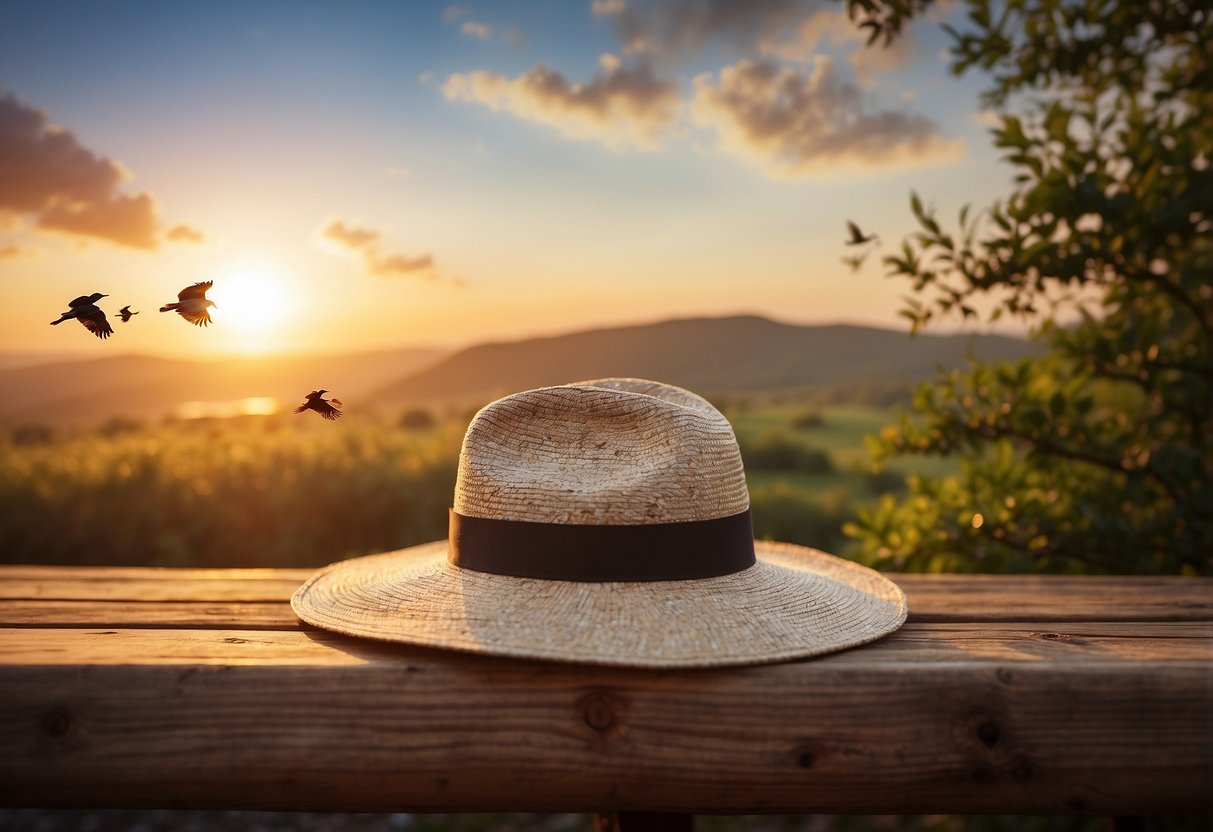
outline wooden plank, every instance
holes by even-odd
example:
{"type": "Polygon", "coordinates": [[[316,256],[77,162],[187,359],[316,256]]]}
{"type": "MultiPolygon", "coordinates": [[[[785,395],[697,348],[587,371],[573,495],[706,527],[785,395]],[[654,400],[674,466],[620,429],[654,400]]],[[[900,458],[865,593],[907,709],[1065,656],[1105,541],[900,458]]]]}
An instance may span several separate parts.
{"type": "Polygon", "coordinates": [[[186,569],[122,567],[0,566],[0,600],[83,600],[147,602],[152,601],[183,601],[280,602],[288,599],[293,592],[315,570],[305,569],[186,569]]]}
{"type": "Polygon", "coordinates": [[[979,634],[951,625],[917,624],[869,647],[815,660],[742,669],[654,672],[506,660],[376,644],[316,632],[8,630],[0,640],[0,805],[181,807],[368,811],[601,810],[732,812],[1029,813],[1173,814],[1213,812],[1213,683],[1207,625],[1071,625],[1054,635],[1004,626],[979,634]]]}
{"type": "MultiPolygon", "coordinates": [[[[911,621],[1033,621],[1037,622],[1099,620],[1213,620],[1213,579],[1164,576],[941,575],[899,574],[890,575],[908,594],[911,621]]],[[[313,570],[303,569],[196,570],[86,567],[24,567],[0,566],[0,600],[171,602],[233,604],[285,602],[313,570]]],[[[65,622],[73,626],[89,622],[65,606],[65,622]]],[[[0,621],[24,624],[31,620],[0,614],[0,621]]],[[[128,620],[143,613],[134,608],[128,620]]]]}
{"type": "MultiPolygon", "coordinates": [[[[151,628],[0,629],[0,669],[19,665],[257,664],[288,664],[322,668],[357,663],[423,663],[463,656],[449,652],[347,637],[301,624],[293,630],[194,630],[151,628]]],[[[1028,628],[1021,624],[997,623],[975,627],[949,623],[907,623],[903,628],[873,644],[809,661],[897,668],[917,663],[933,666],[966,662],[997,663],[1051,662],[1061,666],[1088,664],[1099,668],[1118,663],[1162,666],[1168,663],[1213,662],[1213,623],[1195,622],[1074,622],[1048,629],[1028,628]]]]}
{"type": "Polygon", "coordinates": [[[1172,576],[1114,576],[899,574],[891,576],[907,593],[911,618],[918,621],[1026,622],[1109,621],[1156,621],[1213,620],[1213,579],[1172,576]]]}
{"type": "Polygon", "coordinates": [[[154,602],[57,600],[0,600],[0,627],[76,628],[225,629],[296,629],[302,625],[286,602],[203,601],[198,602],[164,601],[154,602]]]}

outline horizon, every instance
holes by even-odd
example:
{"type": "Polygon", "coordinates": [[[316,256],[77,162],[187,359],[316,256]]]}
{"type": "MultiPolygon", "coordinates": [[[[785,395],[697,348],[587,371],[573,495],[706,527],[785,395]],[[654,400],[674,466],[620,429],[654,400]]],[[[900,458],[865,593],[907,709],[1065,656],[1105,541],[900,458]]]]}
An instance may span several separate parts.
{"type": "Polygon", "coordinates": [[[1027,340],[1026,333],[1002,330],[977,330],[973,328],[941,326],[912,336],[906,327],[862,323],[844,320],[807,322],[782,319],[772,315],[743,311],[728,314],[675,316],[641,320],[612,322],[570,329],[561,328],[511,337],[492,337],[470,342],[385,344],[379,347],[337,351],[310,351],[305,348],[270,352],[214,352],[201,356],[180,355],[150,351],[119,351],[99,354],[95,351],[23,350],[0,346],[0,371],[21,367],[118,358],[146,358],[168,360],[220,361],[243,360],[253,361],[358,355],[413,351],[452,355],[471,348],[553,339],[587,333],[646,327],[681,321],[713,321],[743,318],[755,318],[783,326],[814,328],[852,328],[905,334],[907,339],[960,336],[991,336],[1027,340]]]}
{"type": "MultiPolygon", "coordinates": [[[[441,349],[667,319],[755,314],[803,324],[847,323],[897,329],[906,285],[885,277],[879,259],[915,228],[908,201],[915,190],[947,219],[966,201],[979,206],[1005,190],[1010,174],[993,147],[978,95],[982,79],[950,76],[938,19],[918,21],[896,49],[867,48],[842,9],[805,0],[781,8],[743,7],[729,19],[684,20],[666,0],[584,2],[363,4],[301,9],[285,3],[179,9],[137,1],[99,13],[88,3],[67,1],[16,9],[0,38],[0,124],[10,165],[0,171],[0,279],[10,288],[0,312],[0,352],[136,353],[181,358],[376,351],[418,344],[441,349]],[[100,290],[115,335],[102,343],[78,325],[47,327],[73,297],[100,290]],[[202,329],[156,310],[187,285],[213,279],[213,325],[202,329]],[[843,264],[849,219],[882,238],[858,272],[843,264]],[[788,120],[791,90],[808,116],[788,120]],[[129,303],[140,315],[123,324],[114,313],[129,303]]],[[[1021,335],[1023,327],[1009,320],[995,326],[942,328],[1021,335]]]]}

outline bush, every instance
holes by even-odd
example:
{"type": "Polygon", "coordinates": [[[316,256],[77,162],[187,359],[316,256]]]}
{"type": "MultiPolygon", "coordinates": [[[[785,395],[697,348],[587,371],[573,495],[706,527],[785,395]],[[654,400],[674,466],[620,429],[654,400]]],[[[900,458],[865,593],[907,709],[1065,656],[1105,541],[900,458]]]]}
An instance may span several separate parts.
{"type": "Polygon", "coordinates": [[[393,549],[444,537],[456,470],[460,433],[442,430],[423,438],[382,425],[330,424],[266,431],[255,425],[164,428],[99,440],[95,435],[37,445],[14,446],[0,456],[0,560],[11,563],[44,563],[223,567],[314,566],[349,556],[393,549]]]}
{"type": "Polygon", "coordinates": [[[824,426],[825,420],[821,412],[814,408],[810,408],[802,411],[794,416],[791,421],[791,427],[799,430],[816,428],[824,426]]]}
{"type": "Polygon", "coordinates": [[[763,434],[755,440],[739,440],[744,463],[747,468],[752,470],[785,471],[818,474],[830,473],[834,471],[833,461],[827,451],[804,445],[783,432],[771,431],[763,434]]]}
{"type": "Polygon", "coordinates": [[[751,493],[751,507],[756,538],[796,543],[838,553],[846,543],[841,528],[854,517],[849,505],[849,495],[845,489],[835,489],[823,495],[795,487],[783,482],[778,482],[768,487],[754,488],[751,493]]]}
{"type": "Polygon", "coordinates": [[[403,412],[399,421],[399,426],[403,429],[428,429],[434,427],[436,423],[430,411],[424,408],[412,408],[403,412]]]}

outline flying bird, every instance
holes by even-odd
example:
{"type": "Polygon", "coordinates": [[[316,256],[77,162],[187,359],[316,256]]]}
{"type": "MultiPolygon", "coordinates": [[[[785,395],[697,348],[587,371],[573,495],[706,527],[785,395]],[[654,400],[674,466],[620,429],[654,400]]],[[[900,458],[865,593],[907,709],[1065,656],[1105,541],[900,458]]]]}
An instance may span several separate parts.
{"type": "Polygon", "coordinates": [[[344,406],[340,400],[333,398],[327,400],[322,398],[323,394],[330,391],[322,389],[308,393],[305,402],[293,411],[297,414],[309,410],[313,410],[328,420],[334,420],[343,414],[338,408],[344,406]]]}
{"type": "Polygon", "coordinates": [[[175,311],[189,322],[198,326],[209,326],[211,319],[207,307],[215,307],[214,302],[209,300],[204,295],[212,286],[214,281],[197,282],[178,293],[179,300],[175,303],[170,303],[160,307],[160,312],[175,311]]]}
{"type": "Polygon", "coordinates": [[[845,244],[849,246],[862,245],[871,242],[879,242],[878,236],[874,234],[865,235],[855,223],[848,220],[847,225],[850,238],[845,244]]]}
{"type": "Polygon", "coordinates": [[[113,330],[107,319],[105,314],[96,304],[99,299],[109,296],[102,293],[94,293],[88,296],[80,296],[69,302],[69,310],[62,313],[59,319],[51,322],[51,325],[57,325],[65,320],[76,319],[87,329],[99,338],[104,340],[113,334],[113,330]]]}
{"type": "Polygon", "coordinates": [[[127,322],[135,315],[140,314],[137,311],[133,312],[130,309],[129,305],[123,307],[118,313],[123,323],[127,322]]]}

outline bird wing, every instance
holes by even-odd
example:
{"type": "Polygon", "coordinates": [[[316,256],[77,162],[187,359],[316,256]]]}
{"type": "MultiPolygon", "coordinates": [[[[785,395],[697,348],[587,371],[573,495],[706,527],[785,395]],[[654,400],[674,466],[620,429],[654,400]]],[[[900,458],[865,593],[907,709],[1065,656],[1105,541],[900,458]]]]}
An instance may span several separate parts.
{"type": "Polygon", "coordinates": [[[197,326],[209,326],[211,319],[208,311],[206,307],[199,309],[195,309],[179,308],[176,310],[184,319],[197,326]]]}
{"type": "Polygon", "coordinates": [[[178,295],[179,301],[184,301],[190,299],[205,299],[205,292],[212,287],[214,281],[205,281],[196,283],[182,290],[178,295]]]}
{"type": "Polygon", "coordinates": [[[342,407],[343,403],[338,399],[334,398],[330,398],[329,403],[335,407],[342,407]]]}
{"type": "Polygon", "coordinates": [[[341,411],[334,407],[327,401],[320,399],[316,404],[316,410],[322,417],[328,420],[334,420],[341,416],[341,411]]]}
{"type": "Polygon", "coordinates": [[[310,409],[309,405],[310,404],[306,403],[297,407],[292,411],[297,414],[298,414],[310,409]]]}
{"type": "Polygon", "coordinates": [[[847,225],[850,236],[853,241],[862,241],[864,236],[862,232],[854,222],[848,220],[847,225]]]}
{"type": "Polygon", "coordinates": [[[99,338],[104,340],[113,334],[113,330],[106,317],[103,311],[96,307],[94,307],[90,310],[82,312],[77,317],[82,325],[99,338]]]}

